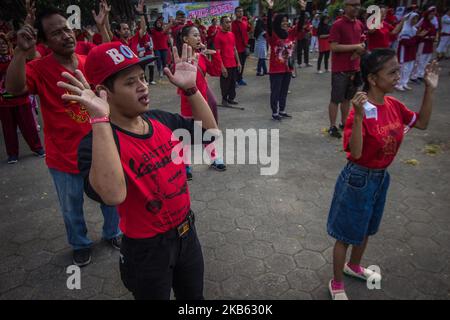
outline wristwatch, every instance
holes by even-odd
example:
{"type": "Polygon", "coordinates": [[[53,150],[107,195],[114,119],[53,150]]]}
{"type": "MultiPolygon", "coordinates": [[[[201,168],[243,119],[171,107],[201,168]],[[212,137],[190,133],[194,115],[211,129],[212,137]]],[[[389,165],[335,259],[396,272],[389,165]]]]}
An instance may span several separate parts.
{"type": "Polygon", "coordinates": [[[190,96],[195,95],[193,94],[197,93],[198,89],[197,87],[191,87],[193,88],[189,88],[185,90],[183,90],[185,96],[189,97],[190,96]]]}

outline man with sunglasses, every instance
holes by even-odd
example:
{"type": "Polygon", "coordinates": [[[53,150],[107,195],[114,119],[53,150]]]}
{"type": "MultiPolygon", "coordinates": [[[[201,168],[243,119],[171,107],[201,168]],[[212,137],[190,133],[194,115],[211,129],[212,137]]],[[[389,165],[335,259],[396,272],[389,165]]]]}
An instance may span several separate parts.
{"type": "Polygon", "coordinates": [[[331,100],[329,106],[330,127],[329,132],[331,137],[341,138],[341,134],[336,126],[337,115],[339,106],[341,106],[341,129],[345,123],[349,111],[350,101],[356,92],[358,75],[360,68],[360,57],[365,51],[365,47],[363,33],[365,28],[362,22],[357,19],[361,6],[361,0],[345,0],[344,15],[341,19],[336,20],[331,29],[330,34],[330,45],[332,53],[332,85],[331,100]]]}

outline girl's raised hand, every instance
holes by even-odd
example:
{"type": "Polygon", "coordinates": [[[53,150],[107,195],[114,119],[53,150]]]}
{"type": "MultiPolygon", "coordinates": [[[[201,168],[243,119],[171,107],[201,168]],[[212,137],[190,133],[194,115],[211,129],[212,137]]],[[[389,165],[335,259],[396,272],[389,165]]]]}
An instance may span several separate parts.
{"type": "Polygon", "coordinates": [[[440,70],[438,62],[435,60],[429,64],[427,65],[424,78],[426,86],[432,89],[436,89],[438,85],[439,81],[439,74],[440,70]]]}

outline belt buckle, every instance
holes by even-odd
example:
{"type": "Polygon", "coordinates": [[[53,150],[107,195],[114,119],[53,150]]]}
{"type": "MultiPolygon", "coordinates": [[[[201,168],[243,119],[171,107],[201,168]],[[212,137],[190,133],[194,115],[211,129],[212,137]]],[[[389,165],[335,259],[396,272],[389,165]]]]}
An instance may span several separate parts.
{"type": "Polygon", "coordinates": [[[182,237],[189,231],[190,227],[189,220],[187,220],[184,222],[179,226],[177,228],[178,233],[179,237],[182,237]]]}

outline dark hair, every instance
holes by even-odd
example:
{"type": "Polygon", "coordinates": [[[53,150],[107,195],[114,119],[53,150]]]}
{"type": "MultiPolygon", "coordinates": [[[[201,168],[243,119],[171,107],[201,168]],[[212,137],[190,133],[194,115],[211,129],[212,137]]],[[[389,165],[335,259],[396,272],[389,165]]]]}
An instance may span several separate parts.
{"type": "Polygon", "coordinates": [[[370,86],[368,79],[370,74],[375,74],[381,70],[382,70],[386,62],[396,56],[396,52],[391,49],[380,48],[378,49],[374,49],[371,53],[364,56],[361,60],[361,72],[362,78],[364,82],[364,86],[363,90],[367,92],[369,90],[370,86]]]}
{"type": "Polygon", "coordinates": [[[55,7],[46,7],[48,8],[43,8],[38,12],[36,16],[35,27],[37,30],[37,35],[38,39],[43,41],[47,40],[45,33],[43,29],[43,25],[42,21],[47,18],[53,15],[59,15],[65,18],[67,18],[66,17],[65,13],[61,10],[55,7]]]}
{"type": "Polygon", "coordinates": [[[176,46],[179,54],[181,55],[182,50],[184,42],[183,38],[188,36],[192,28],[196,28],[196,26],[192,25],[186,25],[180,30],[178,32],[176,36],[176,46]]]}
{"type": "Polygon", "coordinates": [[[235,13],[239,10],[244,8],[240,6],[239,6],[235,8],[235,13]]]}
{"type": "Polygon", "coordinates": [[[114,92],[114,85],[115,81],[117,78],[120,72],[120,71],[110,76],[104,80],[102,84],[106,87],[109,91],[114,92]]]}
{"type": "Polygon", "coordinates": [[[265,30],[265,25],[263,20],[261,19],[263,18],[259,18],[256,23],[254,33],[254,38],[257,39],[261,33],[265,30]]]}
{"type": "Polygon", "coordinates": [[[231,18],[227,15],[225,15],[221,17],[220,20],[220,24],[223,24],[223,20],[227,18],[231,18]]]}
{"type": "Polygon", "coordinates": [[[281,24],[283,19],[286,18],[288,19],[288,15],[286,14],[278,14],[274,17],[273,22],[273,30],[277,36],[281,39],[285,39],[288,37],[288,33],[286,30],[282,29],[281,24]]]}

